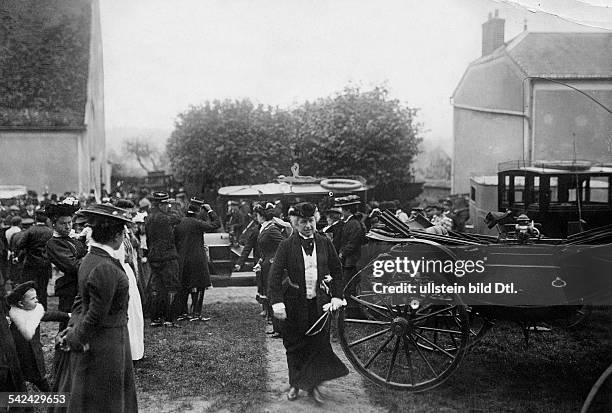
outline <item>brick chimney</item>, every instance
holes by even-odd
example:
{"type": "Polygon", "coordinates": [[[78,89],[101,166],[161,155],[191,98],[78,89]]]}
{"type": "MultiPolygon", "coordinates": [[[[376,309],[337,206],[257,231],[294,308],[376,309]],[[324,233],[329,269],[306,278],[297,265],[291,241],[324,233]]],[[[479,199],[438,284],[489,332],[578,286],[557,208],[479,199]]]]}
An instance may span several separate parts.
{"type": "Polygon", "coordinates": [[[482,24],[482,55],[484,56],[490,54],[496,49],[504,44],[504,34],[505,20],[498,17],[498,11],[496,8],[494,16],[489,13],[487,21],[482,24]]]}

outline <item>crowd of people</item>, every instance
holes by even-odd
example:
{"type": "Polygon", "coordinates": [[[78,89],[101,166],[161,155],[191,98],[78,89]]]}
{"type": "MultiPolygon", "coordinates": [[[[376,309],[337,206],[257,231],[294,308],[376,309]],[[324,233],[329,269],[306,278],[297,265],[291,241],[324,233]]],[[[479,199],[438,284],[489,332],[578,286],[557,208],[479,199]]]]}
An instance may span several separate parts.
{"type": "Polygon", "coordinates": [[[150,317],[150,327],[176,328],[186,325],[180,321],[208,321],[203,313],[204,293],[211,284],[207,251],[203,234],[217,230],[223,225],[241,251],[233,270],[243,270],[252,251],[257,284],[257,299],[262,305],[261,315],[269,319],[269,337],[282,339],[286,349],[290,389],[286,397],[294,401],[303,389],[319,403],[324,402],[318,388],[321,383],[347,374],[348,370],[333,352],[330,342],[330,323],[326,315],[345,306],[346,317],[360,317],[359,306],[352,300],[346,301],[343,294],[354,294],[366,232],[378,225],[381,208],[393,210],[399,220],[408,223],[428,217],[438,232],[452,230],[452,223],[442,207],[413,208],[409,215],[390,205],[372,203],[364,205],[357,195],[336,198],[320,210],[314,203],[302,202],[285,209],[281,202],[252,203],[229,201],[223,222],[210,205],[199,199],[178,202],[166,192],[154,192],[137,199],[105,198],[99,204],[92,199],[81,201],[67,194],[60,198],[44,196],[40,203],[32,199],[2,209],[0,283],[1,309],[0,329],[10,334],[1,338],[0,383],[3,389],[23,391],[28,381],[42,391],[64,391],[73,394],[69,411],[95,411],[112,406],[112,411],[137,411],[133,370],[133,364],[145,356],[145,317],[150,317]],[[44,363],[39,335],[41,321],[59,322],[54,361],[54,374],[48,375],[44,363]],[[47,289],[52,278],[58,303],[56,312],[48,308],[47,289]],[[318,224],[322,214],[326,222],[318,224]],[[98,388],[97,383],[110,383],[98,388]]]}
{"type": "Polygon", "coordinates": [[[30,382],[40,391],[60,391],[72,394],[68,411],[137,411],[137,406],[132,364],[145,357],[144,326],[145,314],[151,318],[151,326],[179,327],[179,320],[206,321],[202,313],[204,292],[210,285],[203,233],[220,228],[220,220],[209,204],[193,197],[184,208],[165,192],[153,192],[137,205],[127,199],[104,199],[105,202],[81,201],[67,194],[60,198],[26,199],[1,209],[3,226],[0,235],[0,327],[2,331],[0,358],[0,390],[26,391],[25,383],[30,382]],[[39,332],[42,321],[59,322],[54,359],[54,374],[49,375],[45,366],[39,332]],[[48,309],[47,291],[53,278],[53,293],[58,299],[57,311],[48,309]],[[47,377],[55,378],[51,384],[47,377]]]}

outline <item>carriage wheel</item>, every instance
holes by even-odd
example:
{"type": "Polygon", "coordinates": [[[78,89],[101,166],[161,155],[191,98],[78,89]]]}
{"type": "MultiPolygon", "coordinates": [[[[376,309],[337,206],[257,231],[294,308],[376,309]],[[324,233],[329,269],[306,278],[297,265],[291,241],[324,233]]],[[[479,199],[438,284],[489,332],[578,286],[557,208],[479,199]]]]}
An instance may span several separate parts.
{"type": "Polygon", "coordinates": [[[346,297],[366,308],[368,317],[357,319],[344,318],[344,311],[337,320],[341,345],[349,360],[360,373],[375,383],[395,389],[416,392],[429,390],[443,383],[458,366],[467,351],[470,335],[468,311],[465,306],[459,304],[460,300],[445,300],[433,299],[418,303],[395,305],[384,303],[374,304],[359,296],[346,297]]]}

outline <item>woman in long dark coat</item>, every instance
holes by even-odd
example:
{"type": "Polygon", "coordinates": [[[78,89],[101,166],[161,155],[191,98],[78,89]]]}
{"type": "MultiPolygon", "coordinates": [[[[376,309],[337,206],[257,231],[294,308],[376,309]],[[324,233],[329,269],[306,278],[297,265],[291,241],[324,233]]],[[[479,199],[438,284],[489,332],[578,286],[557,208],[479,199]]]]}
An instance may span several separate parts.
{"type": "Polygon", "coordinates": [[[272,311],[270,301],[266,295],[268,290],[270,270],[278,247],[284,238],[281,232],[281,228],[277,225],[274,219],[274,205],[268,203],[265,207],[261,205],[256,205],[253,210],[257,221],[261,224],[257,240],[257,245],[256,254],[257,263],[254,269],[257,273],[259,270],[258,283],[258,291],[260,295],[260,299],[263,303],[268,317],[272,319],[272,331],[268,332],[274,338],[278,338],[282,337],[282,333],[280,325],[277,319],[272,318],[272,311]]]}
{"type": "Polygon", "coordinates": [[[323,402],[318,386],[324,381],[331,380],[348,374],[348,369],[334,353],[329,340],[329,324],[315,335],[306,335],[307,330],[317,321],[324,311],[323,306],[328,305],[333,311],[344,305],[341,263],[334,247],[328,238],[316,233],[315,205],[308,203],[303,203],[295,206],[291,213],[291,220],[295,230],[292,236],[280,243],[270,273],[269,296],[274,312],[274,316],[280,320],[288,366],[290,389],[287,396],[289,400],[296,400],[300,388],[308,391],[319,404],[323,402]],[[323,280],[332,277],[329,286],[323,284],[323,280]],[[329,293],[323,288],[327,286],[329,293]]]}
{"type": "Polygon", "coordinates": [[[210,206],[192,197],[188,207],[187,214],[174,229],[175,240],[178,256],[180,278],[182,282],[183,290],[180,298],[183,316],[179,317],[179,321],[185,317],[192,321],[198,320],[207,321],[201,314],[205,290],[211,285],[208,262],[204,247],[204,233],[212,231],[220,227],[221,223],[217,215],[210,206]],[[201,205],[205,210],[209,220],[204,220],[197,217],[201,209],[201,205]],[[188,294],[191,294],[192,301],[191,308],[187,311],[188,294]]]}
{"type": "Polygon", "coordinates": [[[90,251],[83,260],[78,272],[79,306],[75,305],[75,321],[58,345],[70,352],[70,366],[71,378],[59,391],[71,393],[69,412],[134,412],[138,411],[127,323],[127,317],[129,282],[120,262],[113,257],[123,242],[125,222],[131,222],[128,211],[108,205],[95,205],[81,211],[87,216],[92,227],[92,241],[90,251]]]}

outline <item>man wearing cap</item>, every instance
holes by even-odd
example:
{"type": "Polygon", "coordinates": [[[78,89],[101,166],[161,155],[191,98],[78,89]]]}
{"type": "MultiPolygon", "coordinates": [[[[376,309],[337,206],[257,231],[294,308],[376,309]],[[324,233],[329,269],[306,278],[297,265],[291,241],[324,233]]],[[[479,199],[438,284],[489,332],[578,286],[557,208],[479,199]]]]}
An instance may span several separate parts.
{"type": "Polygon", "coordinates": [[[23,281],[34,281],[36,284],[36,289],[39,301],[46,311],[47,307],[47,286],[52,274],[51,271],[51,263],[48,258],[46,251],[46,247],[47,241],[53,236],[53,230],[46,225],[47,221],[47,216],[41,211],[36,212],[36,224],[25,230],[17,245],[19,249],[23,251],[24,255],[24,262],[22,275],[23,281]]]}
{"type": "Polygon", "coordinates": [[[317,209],[312,203],[302,203],[294,206],[290,213],[291,222],[295,229],[293,235],[280,243],[270,271],[268,293],[275,317],[280,320],[289,373],[290,390],[287,395],[289,400],[296,400],[300,389],[307,391],[318,403],[324,402],[318,387],[322,382],[347,375],[348,369],[333,352],[329,339],[329,328],[326,323],[317,333],[305,334],[320,318],[327,311],[335,311],[343,305],[343,290],[341,265],[334,247],[329,239],[316,233],[317,209]],[[328,279],[330,284],[324,283],[328,279]]]}
{"type": "Polygon", "coordinates": [[[174,229],[178,257],[180,278],[182,282],[182,288],[180,293],[181,319],[209,321],[201,315],[205,289],[211,286],[208,262],[204,247],[204,233],[213,231],[221,226],[219,218],[209,205],[196,198],[191,198],[186,215],[174,229]],[[205,210],[208,217],[206,221],[199,219],[201,209],[205,210]],[[187,310],[188,295],[191,294],[192,302],[191,307],[187,310]]]}
{"type": "MultiPolygon", "coordinates": [[[[61,204],[49,204],[45,210],[51,220],[53,229],[52,238],[48,240],[46,246],[47,254],[50,260],[62,274],[55,282],[55,294],[59,299],[58,310],[66,312],[70,312],[76,296],[78,288],[78,271],[82,260],[87,252],[87,248],[85,244],[82,240],[70,236],[72,228],[72,221],[74,213],[78,210],[78,206],[65,203],[61,204]]],[[[66,324],[60,325],[60,330],[66,327],[66,324]]]]}
{"type": "MultiPolygon", "coordinates": [[[[336,206],[340,207],[342,211],[342,220],[344,224],[341,234],[340,248],[338,252],[338,255],[342,264],[343,280],[344,284],[349,286],[347,291],[352,295],[357,294],[355,289],[358,282],[348,283],[357,272],[357,263],[361,256],[361,249],[365,236],[365,231],[359,219],[356,215],[357,209],[361,202],[360,198],[354,194],[346,197],[336,198],[336,206]]],[[[359,305],[350,299],[348,305],[346,312],[349,318],[355,318],[359,317],[359,305]]]]}
{"type": "Polygon", "coordinates": [[[337,252],[340,250],[341,235],[344,223],[341,219],[342,215],[342,210],[339,206],[334,206],[324,211],[328,225],[323,228],[322,232],[325,233],[332,242],[337,252]]]}
{"type": "Polygon", "coordinates": [[[179,275],[178,255],[175,242],[174,228],[180,221],[180,217],[176,214],[170,212],[170,202],[169,195],[164,192],[155,192],[151,194],[152,207],[145,225],[145,229],[147,237],[148,259],[151,271],[152,304],[151,311],[152,327],[166,326],[171,327],[176,326],[175,322],[178,311],[176,296],[182,287],[179,275]]]}

